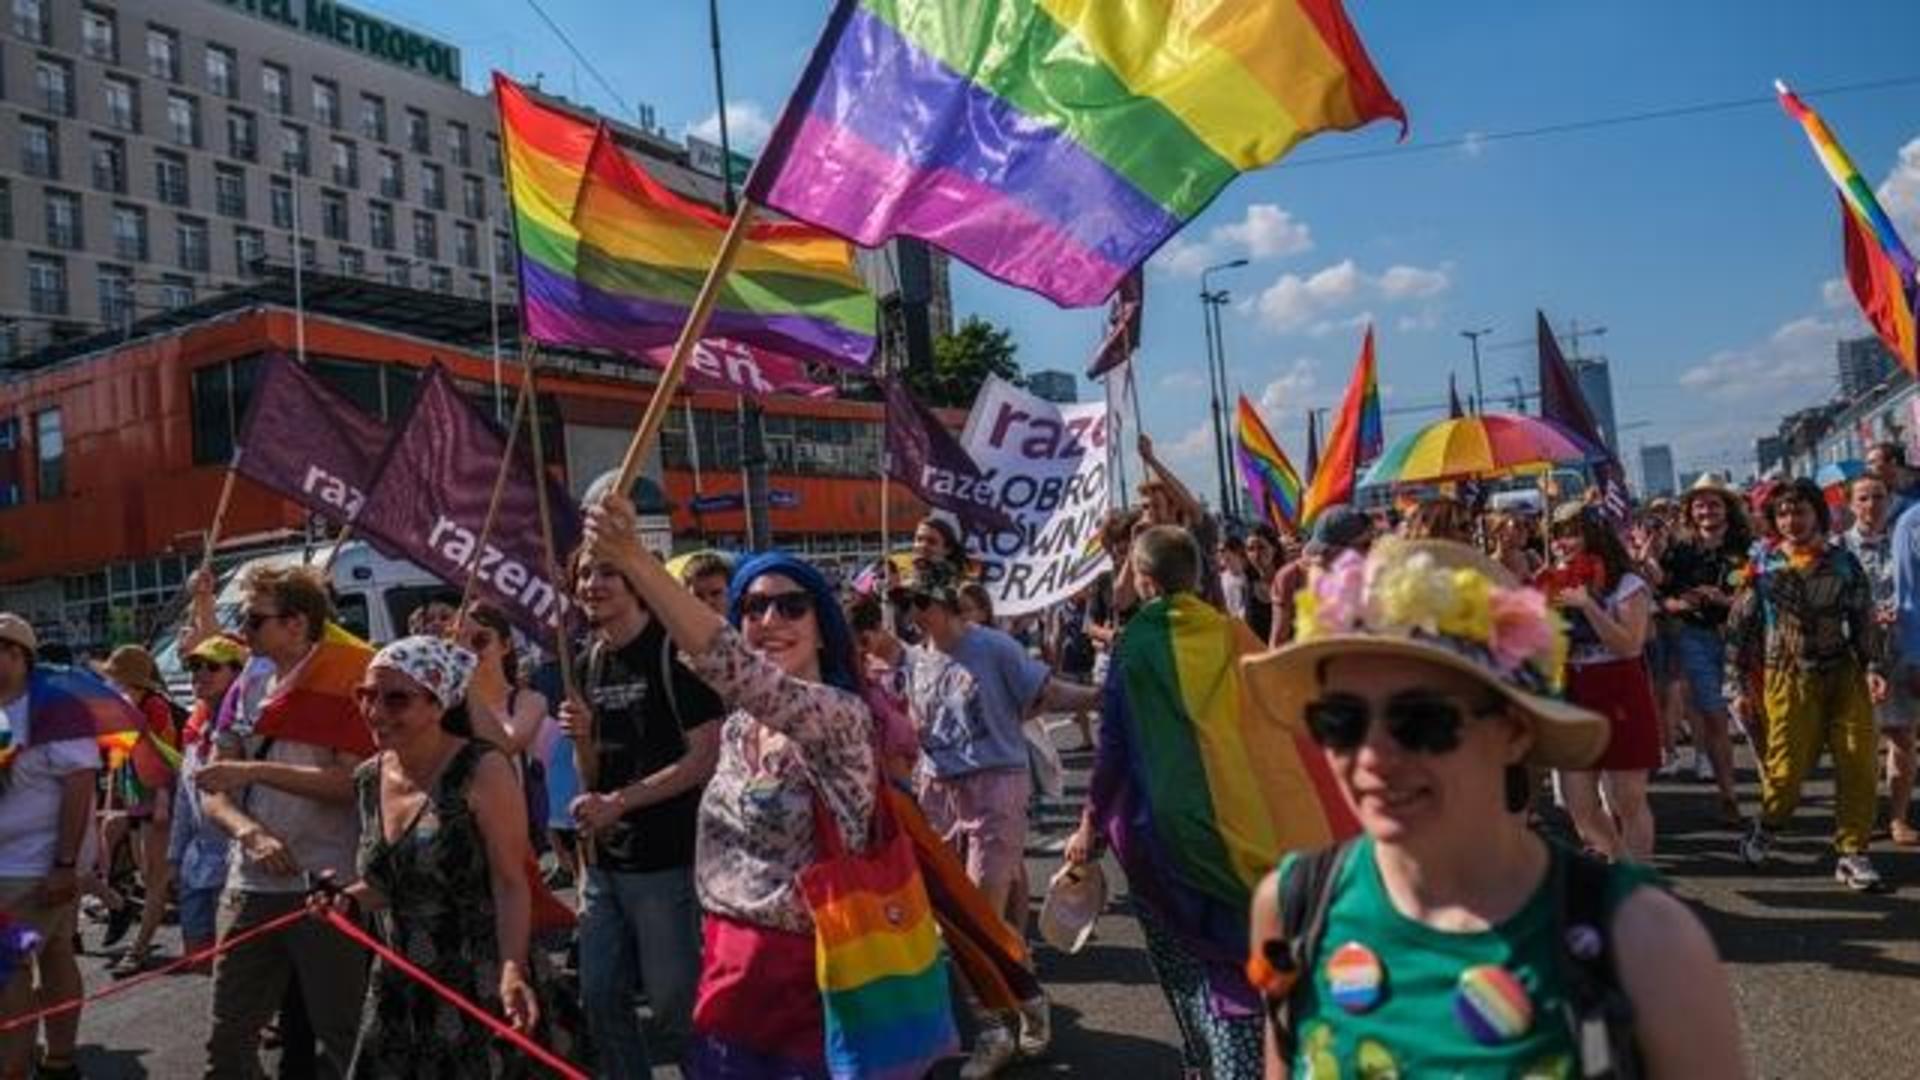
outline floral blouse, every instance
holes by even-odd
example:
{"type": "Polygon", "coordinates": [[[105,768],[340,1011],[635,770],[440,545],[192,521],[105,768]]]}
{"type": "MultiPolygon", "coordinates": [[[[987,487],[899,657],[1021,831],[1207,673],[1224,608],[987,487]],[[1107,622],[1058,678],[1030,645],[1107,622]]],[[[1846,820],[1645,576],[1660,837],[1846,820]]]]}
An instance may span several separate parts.
{"type": "Polygon", "coordinates": [[[723,628],[703,653],[689,658],[693,671],[719,694],[731,710],[723,725],[718,763],[700,803],[695,862],[697,892],[705,911],[773,929],[811,935],[814,926],[797,883],[799,873],[815,861],[813,798],[817,792],[852,850],[866,849],[877,790],[872,714],[860,697],[825,684],[789,677],[773,662],[748,647],[736,629],[723,628]]]}

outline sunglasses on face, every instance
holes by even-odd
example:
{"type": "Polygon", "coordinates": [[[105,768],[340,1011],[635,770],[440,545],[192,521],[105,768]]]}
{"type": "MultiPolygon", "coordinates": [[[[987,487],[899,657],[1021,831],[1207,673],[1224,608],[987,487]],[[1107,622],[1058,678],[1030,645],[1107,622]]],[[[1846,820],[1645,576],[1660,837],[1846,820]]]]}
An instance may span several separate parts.
{"type": "Polygon", "coordinates": [[[372,687],[356,687],[353,692],[356,702],[364,709],[376,704],[390,712],[404,711],[416,701],[424,699],[427,695],[421,692],[401,689],[380,690],[372,687]]]}
{"type": "MultiPolygon", "coordinates": [[[[1460,746],[1460,734],[1468,712],[1455,700],[1427,693],[1409,693],[1389,698],[1383,709],[1386,730],[1396,743],[1408,751],[1430,755],[1447,754],[1460,746]]],[[[1355,695],[1331,694],[1307,703],[1303,714],[1310,735],[1318,745],[1335,752],[1353,753],[1365,742],[1376,711],[1372,703],[1355,695]]],[[[1471,711],[1475,717],[1498,712],[1504,705],[1494,701],[1471,711]]]]}
{"type": "Polygon", "coordinates": [[[814,610],[814,599],[811,593],[799,590],[774,593],[750,593],[741,598],[741,611],[744,621],[756,621],[762,619],[769,610],[776,612],[783,621],[797,621],[814,610]]]}
{"type": "Polygon", "coordinates": [[[187,671],[191,674],[209,673],[219,671],[224,665],[210,661],[198,659],[193,659],[186,662],[185,666],[187,671]]]}
{"type": "Polygon", "coordinates": [[[284,618],[286,614],[275,612],[271,613],[250,611],[245,613],[243,617],[246,628],[251,631],[257,631],[268,622],[284,618]]]}

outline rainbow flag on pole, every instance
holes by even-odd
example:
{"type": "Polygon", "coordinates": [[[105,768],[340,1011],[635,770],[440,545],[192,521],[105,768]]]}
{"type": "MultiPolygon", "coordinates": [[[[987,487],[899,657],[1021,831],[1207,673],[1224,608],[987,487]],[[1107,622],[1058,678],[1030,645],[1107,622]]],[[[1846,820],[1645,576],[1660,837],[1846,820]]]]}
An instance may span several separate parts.
{"type": "Polygon", "coordinates": [[[1383,453],[1383,428],[1378,389],[1373,330],[1369,325],[1364,340],[1362,350],[1327,441],[1323,457],[1305,494],[1301,520],[1303,525],[1310,525],[1321,512],[1332,506],[1351,502],[1354,497],[1360,466],[1383,453]]]}
{"type": "Polygon", "coordinates": [[[1382,81],[1337,0],[840,0],[748,186],[749,199],[872,247],[900,234],[919,237],[997,278],[1071,306],[1095,305],[1241,173],[1270,164],[1308,136],[1393,117],[1405,128],[1405,112],[1382,81]]]}
{"type": "Polygon", "coordinates": [[[1249,400],[1242,394],[1238,399],[1235,450],[1237,463],[1251,500],[1264,519],[1283,533],[1296,532],[1302,488],[1299,476],[1249,400]]]}

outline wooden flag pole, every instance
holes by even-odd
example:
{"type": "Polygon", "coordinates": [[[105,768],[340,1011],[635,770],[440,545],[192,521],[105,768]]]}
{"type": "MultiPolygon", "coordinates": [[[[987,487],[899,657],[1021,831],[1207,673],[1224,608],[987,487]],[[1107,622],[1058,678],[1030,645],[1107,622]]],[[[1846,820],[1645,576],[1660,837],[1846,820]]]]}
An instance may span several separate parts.
{"type": "Polygon", "coordinates": [[[742,199],[678,337],[670,362],[661,375],[648,406],[623,458],[616,482],[609,490],[624,493],[629,490],[668,413],[697,343],[704,334],[723,285],[744,241],[756,208],[752,200],[742,199]]]}
{"type": "Polygon", "coordinates": [[[201,569],[211,571],[215,551],[221,534],[235,484],[239,454],[237,450],[226,472],[213,516],[204,541],[201,569]]]}
{"type": "MultiPolygon", "coordinates": [[[[488,509],[474,550],[477,554],[486,550],[497,515],[514,454],[518,434],[524,418],[532,382],[530,376],[523,384],[517,400],[502,459],[490,497],[488,509]]],[[[479,563],[478,555],[469,567],[458,610],[464,612],[473,595],[479,563]]],[[[531,364],[532,342],[523,346],[521,357],[523,365],[531,364]]]]}

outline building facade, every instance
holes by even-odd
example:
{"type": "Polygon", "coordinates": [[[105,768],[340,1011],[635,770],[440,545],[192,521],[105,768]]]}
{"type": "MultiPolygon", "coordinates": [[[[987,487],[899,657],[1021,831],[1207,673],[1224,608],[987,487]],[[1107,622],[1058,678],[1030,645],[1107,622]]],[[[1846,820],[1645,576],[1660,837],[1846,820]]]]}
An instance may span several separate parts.
{"type": "Polygon", "coordinates": [[[1898,362],[1878,336],[1869,335],[1863,337],[1838,341],[1836,345],[1837,380],[1842,397],[1851,400],[1867,395],[1899,370],[1898,362]]]}
{"type": "Polygon", "coordinates": [[[1673,455],[1670,446],[1663,444],[1641,446],[1640,457],[1642,480],[1642,491],[1646,497],[1672,496],[1676,491],[1676,481],[1673,455]]]}
{"type": "Polygon", "coordinates": [[[1058,370],[1045,370],[1030,373],[1024,377],[1026,386],[1034,395],[1044,400],[1060,404],[1072,404],[1077,402],[1077,379],[1071,372],[1058,370]]]}
{"type": "Polygon", "coordinates": [[[1609,366],[1605,358],[1573,359],[1570,366],[1582,395],[1592,412],[1602,438],[1608,448],[1618,454],[1616,418],[1609,366]]]}

